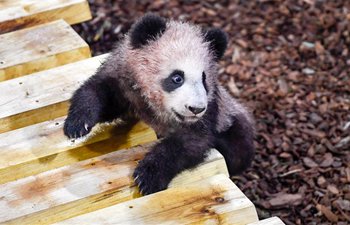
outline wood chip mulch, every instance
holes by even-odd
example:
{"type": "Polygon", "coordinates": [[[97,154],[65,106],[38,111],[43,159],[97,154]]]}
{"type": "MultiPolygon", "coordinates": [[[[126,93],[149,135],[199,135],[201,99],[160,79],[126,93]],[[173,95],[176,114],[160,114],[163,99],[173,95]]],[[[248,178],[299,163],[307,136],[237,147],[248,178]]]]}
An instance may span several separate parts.
{"type": "Polygon", "coordinates": [[[344,225],[350,223],[350,1],[346,0],[327,1],[323,0],[265,0],[245,1],[241,0],[223,1],[171,1],[161,0],[123,1],[89,0],[93,15],[93,20],[74,27],[90,45],[94,55],[109,52],[115,42],[119,40],[135,20],[146,12],[155,12],[165,17],[186,20],[209,27],[215,26],[224,29],[230,36],[229,48],[221,62],[220,77],[224,85],[238,98],[250,107],[256,119],[257,134],[256,141],[257,152],[253,167],[241,176],[231,178],[256,205],[260,219],[277,215],[287,224],[333,224],[344,225]]]}

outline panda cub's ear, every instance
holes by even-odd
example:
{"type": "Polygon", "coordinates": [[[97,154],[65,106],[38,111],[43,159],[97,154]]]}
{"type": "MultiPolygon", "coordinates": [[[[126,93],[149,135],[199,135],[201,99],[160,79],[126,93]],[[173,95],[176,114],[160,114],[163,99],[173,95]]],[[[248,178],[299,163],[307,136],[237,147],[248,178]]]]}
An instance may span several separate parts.
{"type": "Polygon", "coordinates": [[[209,48],[213,51],[214,55],[216,61],[220,60],[224,54],[225,51],[227,47],[228,41],[228,37],[226,33],[220,29],[216,28],[213,28],[206,31],[204,31],[204,37],[205,41],[210,43],[209,48]]]}
{"type": "Polygon", "coordinates": [[[166,27],[166,23],[165,19],[161,17],[154,14],[146,14],[146,15],[142,17],[139,21],[134,24],[131,29],[131,44],[133,48],[139,48],[145,45],[151,40],[155,40],[156,37],[159,36],[165,31],[166,27]]]}

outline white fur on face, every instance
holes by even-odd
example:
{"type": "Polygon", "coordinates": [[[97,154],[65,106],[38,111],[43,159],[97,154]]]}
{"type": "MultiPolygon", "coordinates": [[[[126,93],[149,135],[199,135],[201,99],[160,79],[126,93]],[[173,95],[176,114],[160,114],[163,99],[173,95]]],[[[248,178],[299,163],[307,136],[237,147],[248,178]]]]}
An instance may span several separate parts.
{"type": "MultiPolygon", "coordinates": [[[[188,109],[189,107],[200,108],[207,108],[208,100],[206,91],[202,81],[202,74],[205,69],[204,62],[193,58],[187,58],[187,57],[182,60],[178,60],[172,63],[170,67],[165,70],[168,72],[163,72],[168,76],[175,70],[180,70],[184,72],[184,81],[183,85],[176,89],[170,92],[164,92],[164,102],[165,110],[173,114],[177,113],[184,117],[184,122],[193,122],[198,120],[202,116],[203,116],[206,110],[196,115],[188,109]]],[[[180,119],[175,115],[173,115],[176,120],[180,119]]]]}

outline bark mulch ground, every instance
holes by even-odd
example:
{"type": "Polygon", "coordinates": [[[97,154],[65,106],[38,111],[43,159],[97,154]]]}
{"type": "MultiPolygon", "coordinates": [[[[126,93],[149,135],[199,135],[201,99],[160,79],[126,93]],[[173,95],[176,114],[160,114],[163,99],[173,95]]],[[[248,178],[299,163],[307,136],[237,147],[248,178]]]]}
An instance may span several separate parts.
{"type": "Polygon", "coordinates": [[[230,36],[229,48],[221,62],[220,79],[233,95],[249,106],[255,116],[257,132],[256,144],[257,150],[254,165],[241,176],[231,178],[256,205],[260,218],[277,215],[287,224],[349,224],[350,218],[350,49],[350,1],[346,0],[327,1],[323,0],[312,0],[200,1],[170,1],[162,0],[122,1],[90,0],[93,17],[91,21],[74,27],[85,38],[92,48],[94,55],[109,52],[115,42],[119,40],[135,20],[146,12],[155,12],[165,17],[186,20],[209,27],[213,26],[223,28],[230,36]]]}

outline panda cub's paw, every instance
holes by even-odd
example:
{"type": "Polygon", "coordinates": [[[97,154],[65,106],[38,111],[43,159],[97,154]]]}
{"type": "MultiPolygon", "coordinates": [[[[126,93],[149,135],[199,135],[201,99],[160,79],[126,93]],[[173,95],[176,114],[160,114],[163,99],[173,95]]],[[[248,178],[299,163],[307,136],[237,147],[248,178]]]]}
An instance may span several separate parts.
{"type": "Polygon", "coordinates": [[[141,194],[146,195],[150,194],[166,189],[172,178],[166,175],[158,162],[156,162],[152,160],[147,160],[147,156],[144,160],[140,161],[140,162],[135,170],[133,175],[135,182],[139,188],[141,194]]]}
{"type": "Polygon", "coordinates": [[[64,134],[69,138],[79,138],[88,134],[91,130],[95,123],[91,121],[92,120],[83,115],[74,114],[70,113],[65,121],[64,126],[64,134]]]}

